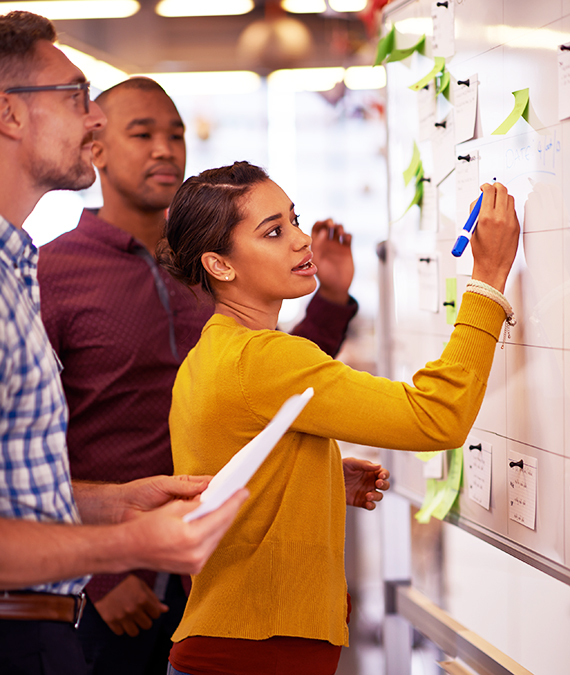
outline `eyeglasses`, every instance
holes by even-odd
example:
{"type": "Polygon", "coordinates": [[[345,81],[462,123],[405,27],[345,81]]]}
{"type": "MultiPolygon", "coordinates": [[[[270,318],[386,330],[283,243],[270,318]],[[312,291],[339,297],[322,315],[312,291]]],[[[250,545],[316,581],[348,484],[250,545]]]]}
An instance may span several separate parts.
{"type": "Polygon", "coordinates": [[[54,85],[35,86],[13,87],[5,90],[6,94],[15,93],[31,93],[45,91],[83,91],[84,95],[83,103],[84,102],[85,113],[89,113],[90,95],[90,82],[82,82],[77,83],[54,85]]]}

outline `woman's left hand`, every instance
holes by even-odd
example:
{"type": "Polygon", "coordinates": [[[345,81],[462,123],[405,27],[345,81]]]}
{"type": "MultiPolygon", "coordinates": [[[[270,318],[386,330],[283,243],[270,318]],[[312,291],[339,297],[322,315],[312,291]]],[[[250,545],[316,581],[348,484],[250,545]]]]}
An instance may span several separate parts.
{"type": "Polygon", "coordinates": [[[390,472],[379,464],[375,464],[369,461],[355,458],[344,458],[343,462],[344,478],[346,494],[346,505],[359,507],[374,511],[377,502],[381,501],[383,495],[380,491],[388,490],[390,486],[389,480],[390,472]]]}

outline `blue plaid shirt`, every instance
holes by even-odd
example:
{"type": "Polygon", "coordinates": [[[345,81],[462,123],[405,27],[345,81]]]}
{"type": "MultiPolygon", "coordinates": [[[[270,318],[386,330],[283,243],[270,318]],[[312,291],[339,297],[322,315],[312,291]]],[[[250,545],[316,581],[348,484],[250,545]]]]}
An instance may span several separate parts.
{"type": "MultiPolygon", "coordinates": [[[[0,216],[0,510],[0,517],[46,522],[80,523],[80,518],[72,493],[66,442],[67,408],[59,374],[59,366],[40,318],[39,289],[36,273],[38,253],[31,240],[25,232],[14,227],[0,216]]],[[[64,594],[80,592],[88,579],[83,578],[36,586],[33,590],[64,594]]],[[[31,541],[29,555],[35,555],[31,541]]]]}

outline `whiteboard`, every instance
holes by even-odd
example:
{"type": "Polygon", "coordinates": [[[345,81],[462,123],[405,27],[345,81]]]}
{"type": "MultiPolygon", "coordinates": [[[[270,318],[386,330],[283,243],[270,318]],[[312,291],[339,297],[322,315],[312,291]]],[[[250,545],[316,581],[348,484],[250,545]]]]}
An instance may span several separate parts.
{"type": "MultiPolygon", "coordinates": [[[[505,291],[518,322],[504,344],[498,344],[485,400],[466,444],[486,443],[492,450],[490,509],[470,499],[465,484],[448,520],[569,584],[570,580],[570,119],[559,120],[558,62],[561,44],[570,43],[570,0],[449,0],[454,6],[455,54],[445,62],[452,79],[463,81],[476,74],[478,82],[478,104],[475,137],[455,146],[456,156],[479,156],[479,184],[498,178],[514,196],[521,229],[519,251],[505,291]],[[536,521],[533,529],[509,518],[509,452],[536,459],[536,521]],[[521,117],[504,136],[491,133],[509,116],[515,102],[512,92],[529,88],[532,124],[521,117]]],[[[448,279],[455,279],[459,299],[469,278],[468,259],[454,259],[450,252],[457,235],[458,173],[456,169],[436,187],[437,229],[424,223],[418,205],[406,210],[414,195],[414,184],[405,185],[403,178],[416,141],[426,176],[433,176],[440,146],[430,139],[420,140],[420,116],[426,112],[418,106],[418,92],[409,90],[435,63],[432,48],[432,0],[401,0],[386,6],[383,16],[383,35],[393,26],[413,44],[423,32],[427,33],[425,54],[415,53],[404,61],[387,64],[387,104],[391,287],[393,285],[389,341],[392,378],[411,382],[412,374],[428,361],[438,358],[452,330],[444,305],[448,279]],[[436,287],[426,302],[425,278],[419,258],[437,261],[436,287]],[[433,310],[434,297],[440,306],[433,310]]],[[[390,454],[395,490],[420,505],[425,491],[424,465],[413,453],[395,452],[390,454]]],[[[441,120],[453,107],[440,93],[436,102],[436,119],[441,120]]]]}

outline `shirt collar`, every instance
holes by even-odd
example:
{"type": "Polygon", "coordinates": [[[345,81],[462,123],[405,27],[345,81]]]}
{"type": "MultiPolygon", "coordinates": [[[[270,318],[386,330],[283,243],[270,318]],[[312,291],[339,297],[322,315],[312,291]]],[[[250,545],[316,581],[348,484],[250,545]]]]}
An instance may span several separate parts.
{"type": "Polygon", "coordinates": [[[23,262],[33,262],[37,255],[37,249],[33,243],[31,237],[22,229],[17,228],[0,215],[0,254],[10,263],[15,266],[19,266],[23,262]]]}
{"type": "Polygon", "coordinates": [[[84,209],[77,227],[83,234],[120,250],[130,252],[143,246],[137,239],[127,232],[99,218],[96,211],[84,209]]]}

